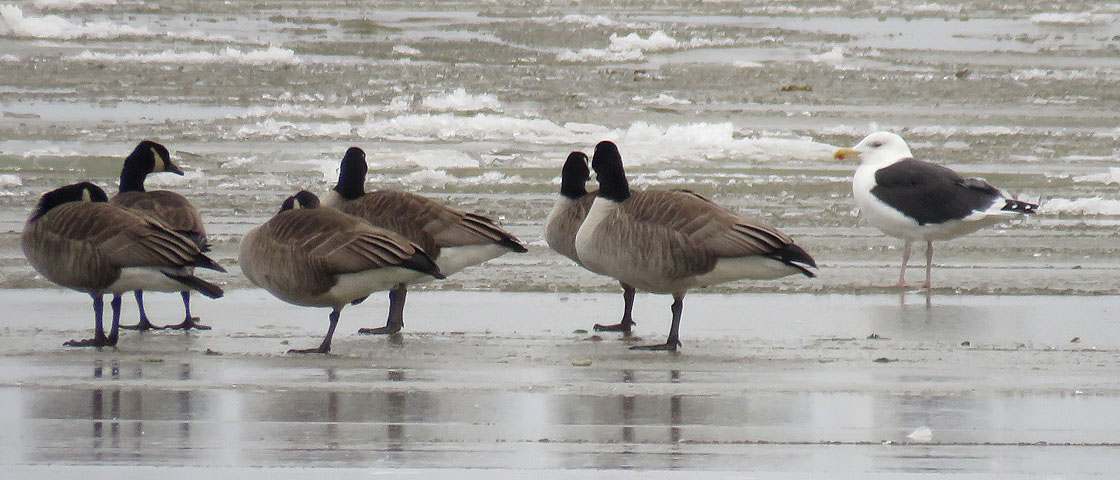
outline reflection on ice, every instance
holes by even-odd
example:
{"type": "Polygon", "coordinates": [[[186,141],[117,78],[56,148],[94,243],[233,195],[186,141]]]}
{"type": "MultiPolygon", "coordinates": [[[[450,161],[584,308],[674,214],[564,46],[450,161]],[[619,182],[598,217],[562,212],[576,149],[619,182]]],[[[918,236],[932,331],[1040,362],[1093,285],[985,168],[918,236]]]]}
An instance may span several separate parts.
{"type": "MultiPolygon", "coordinates": [[[[235,467],[328,466],[530,468],[565,469],[604,468],[732,470],[779,463],[789,470],[839,469],[843,472],[936,471],[985,472],[993,462],[1021,472],[1034,471],[1044,458],[1054,462],[1045,472],[1087,459],[1073,471],[1096,471],[1104,465],[1093,459],[1093,447],[1114,445],[1120,397],[1041,394],[841,392],[779,392],[710,396],[688,394],[694,373],[687,370],[620,370],[605,372],[619,385],[650,381],[675,386],[679,393],[583,395],[501,391],[440,390],[438,380],[412,381],[412,377],[433,379],[433,373],[399,368],[329,367],[311,373],[323,380],[313,386],[266,389],[182,389],[192,382],[192,364],[146,366],[100,359],[88,366],[89,388],[0,388],[6,406],[0,460],[7,465],[50,462],[55,464],[176,465],[235,467]],[[381,379],[362,389],[332,387],[354,376],[381,379]],[[906,436],[923,426],[935,433],[929,442],[916,442],[906,436]],[[1015,446],[1038,443],[1031,459],[1014,468],[1022,452],[1015,446]],[[135,382],[140,378],[165,386],[154,388],[135,382]],[[1088,448],[1046,447],[1067,443],[1088,448]]],[[[218,370],[240,368],[227,363],[218,370]]]]}

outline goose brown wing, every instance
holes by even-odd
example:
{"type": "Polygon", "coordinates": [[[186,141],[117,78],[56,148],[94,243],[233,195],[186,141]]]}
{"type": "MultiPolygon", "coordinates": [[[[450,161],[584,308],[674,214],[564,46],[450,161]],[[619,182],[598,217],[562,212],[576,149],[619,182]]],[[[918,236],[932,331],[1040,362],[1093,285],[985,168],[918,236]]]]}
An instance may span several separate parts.
{"type": "Polygon", "coordinates": [[[343,211],[365,219],[374,225],[394,231],[417,243],[429,253],[438,248],[497,243],[516,251],[525,251],[524,245],[510,234],[499,227],[490,218],[453,209],[425,197],[406,192],[382,190],[368,193],[359,199],[349,202],[343,207],[343,211]]]}
{"type": "Polygon", "coordinates": [[[360,219],[343,213],[327,209],[307,209],[282,212],[265,224],[268,238],[282,239],[286,246],[302,252],[325,273],[333,275],[353,273],[379,268],[402,265],[419,251],[419,247],[400,235],[368,225],[360,219]]]}
{"type": "Polygon", "coordinates": [[[113,197],[111,202],[122,207],[146,213],[153,216],[165,225],[195,241],[204,251],[208,250],[205,228],[200,214],[187,198],[177,193],[164,190],[146,192],[127,192],[119,194],[113,197]]]}
{"type": "Polygon", "coordinates": [[[189,239],[175,232],[153,219],[137,215],[116,206],[104,203],[93,203],[77,202],[59,206],[35,222],[36,226],[70,242],[74,248],[90,249],[114,267],[177,267],[195,265],[201,255],[199,248],[189,239]]]}
{"type": "Polygon", "coordinates": [[[440,245],[426,227],[431,223],[434,209],[427,205],[428,199],[408,193],[384,190],[369,193],[352,201],[343,202],[339,210],[365,220],[374,226],[394,232],[417,244],[435,258],[439,255],[440,245]]]}
{"type": "Polygon", "coordinates": [[[748,218],[740,217],[700,195],[687,191],[647,191],[634,193],[623,205],[627,212],[634,220],[663,226],[687,238],[687,243],[712,253],[719,257],[729,258],[770,254],[794,242],[779,230],[748,218]]]}

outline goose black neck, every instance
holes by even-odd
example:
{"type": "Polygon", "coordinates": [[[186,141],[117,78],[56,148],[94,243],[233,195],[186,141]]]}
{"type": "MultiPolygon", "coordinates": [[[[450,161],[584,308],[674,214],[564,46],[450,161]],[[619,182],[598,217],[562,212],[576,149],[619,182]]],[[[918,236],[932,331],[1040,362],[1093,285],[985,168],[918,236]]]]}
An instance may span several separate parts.
{"type": "Polygon", "coordinates": [[[561,186],[560,192],[562,196],[574,200],[581,198],[587,194],[586,183],[590,178],[590,172],[587,163],[587,155],[579,151],[570,153],[562,169],[561,186]]]}
{"type": "Polygon", "coordinates": [[[599,143],[596,147],[592,163],[592,167],[596,173],[600,186],[598,196],[617,202],[622,202],[629,198],[631,194],[625,174],[621,157],[616,146],[611,142],[605,141],[599,143]]]}
{"type": "Polygon", "coordinates": [[[368,167],[367,166],[364,152],[359,148],[355,147],[351,147],[346,153],[340,166],[339,180],[333,190],[337,192],[344,200],[353,200],[364,195],[364,185],[368,167]]]}
{"type": "Polygon", "coordinates": [[[151,152],[138,146],[125,160],[121,171],[119,193],[132,192],[145,192],[144,182],[148,173],[150,172],[152,160],[149,158],[144,158],[145,155],[150,156],[151,152]]]}

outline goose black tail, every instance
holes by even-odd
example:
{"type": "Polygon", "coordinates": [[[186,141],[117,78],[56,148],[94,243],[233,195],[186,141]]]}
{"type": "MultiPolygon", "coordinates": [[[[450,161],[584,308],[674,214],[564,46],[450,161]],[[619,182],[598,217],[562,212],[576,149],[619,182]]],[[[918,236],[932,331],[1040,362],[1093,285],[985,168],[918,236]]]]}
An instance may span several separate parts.
{"type": "Polygon", "coordinates": [[[499,244],[507,248],[516,253],[525,253],[528,251],[526,246],[518,239],[510,235],[508,236],[503,236],[503,237],[499,244]]]}
{"type": "Polygon", "coordinates": [[[438,266],[432,258],[425,252],[417,248],[415,253],[410,257],[399,264],[400,267],[405,268],[427,274],[439,279],[444,279],[445,277],[440,271],[438,266]]]}
{"type": "Polygon", "coordinates": [[[1039,205],[1012,199],[1006,199],[1006,205],[1000,210],[1005,211],[1010,211],[1025,214],[1035,214],[1039,205]]]}
{"type": "Polygon", "coordinates": [[[518,239],[496,225],[493,220],[483,216],[471,213],[467,213],[466,218],[471,226],[478,231],[482,232],[486,235],[495,235],[500,238],[496,243],[517,253],[524,253],[528,251],[526,246],[518,239]]]}
{"type": "Polygon", "coordinates": [[[772,252],[766,256],[798,269],[801,273],[810,278],[817,276],[806,267],[818,268],[816,262],[804,249],[795,244],[790,243],[772,252]]]}
{"type": "Polygon", "coordinates": [[[227,270],[222,267],[209,257],[205,255],[200,254],[193,265],[196,267],[210,269],[224,273],[228,273],[227,270]]]}
{"type": "Polygon", "coordinates": [[[195,276],[183,276],[175,275],[164,272],[166,276],[183,284],[193,290],[195,290],[207,297],[214,299],[221,298],[224,294],[223,290],[218,286],[195,276]]]}

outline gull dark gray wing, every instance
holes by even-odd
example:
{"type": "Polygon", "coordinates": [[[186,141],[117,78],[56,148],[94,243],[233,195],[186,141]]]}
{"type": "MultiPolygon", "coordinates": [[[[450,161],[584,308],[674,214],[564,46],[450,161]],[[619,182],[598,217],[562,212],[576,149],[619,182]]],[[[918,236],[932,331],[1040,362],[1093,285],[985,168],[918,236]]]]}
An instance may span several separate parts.
{"type": "Polygon", "coordinates": [[[982,180],[962,177],[951,169],[938,165],[909,158],[875,171],[875,185],[870,191],[876,198],[907,216],[914,219],[921,225],[942,223],[967,217],[975,211],[986,210],[1003,198],[1000,191],[982,180]]]}

